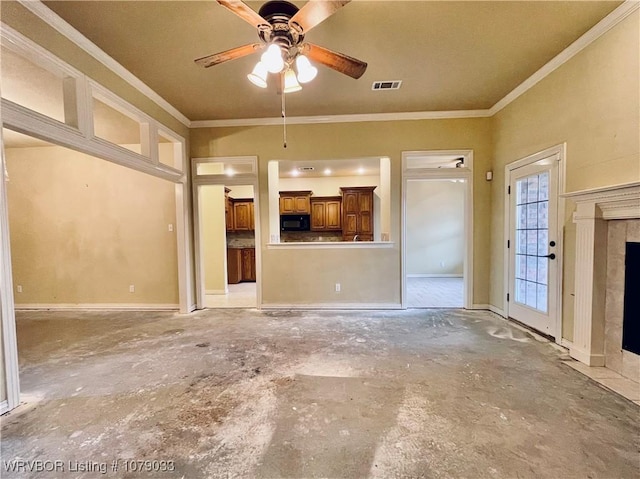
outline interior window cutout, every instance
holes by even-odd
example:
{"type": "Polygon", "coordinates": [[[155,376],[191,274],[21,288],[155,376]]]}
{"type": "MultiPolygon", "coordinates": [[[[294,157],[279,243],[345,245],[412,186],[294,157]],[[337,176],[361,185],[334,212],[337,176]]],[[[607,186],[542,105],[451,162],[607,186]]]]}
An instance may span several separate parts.
{"type": "Polygon", "coordinates": [[[179,140],[159,130],[158,135],[158,148],[159,162],[165,165],[183,172],[183,163],[182,142],[179,140]]]}
{"type": "Polygon", "coordinates": [[[94,135],[99,138],[105,140],[139,154],[143,154],[141,142],[141,122],[124,113],[110,105],[103,98],[93,95],[93,117],[94,135]]]}
{"type": "Polygon", "coordinates": [[[254,159],[242,159],[233,158],[229,159],[225,159],[209,160],[205,159],[197,160],[196,165],[196,175],[208,175],[232,177],[238,175],[245,174],[247,175],[256,174],[255,163],[254,159]]]}
{"type": "Polygon", "coordinates": [[[441,154],[443,155],[423,154],[417,153],[415,154],[406,156],[406,161],[405,165],[406,169],[438,169],[461,168],[467,166],[463,156],[454,154],[441,154]]]}
{"type": "Polygon", "coordinates": [[[338,160],[315,161],[293,160],[273,160],[269,165],[270,238],[272,243],[308,243],[312,242],[329,243],[390,241],[390,160],[387,156],[338,160]]]}
{"type": "Polygon", "coordinates": [[[12,102],[53,119],[77,128],[77,113],[75,97],[75,79],[65,75],[63,71],[44,67],[31,61],[3,45],[0,54],[2,59],[1,63],[2,97],[12,102]],[[65,106],[65,96],[67,102],[65,106]]]}

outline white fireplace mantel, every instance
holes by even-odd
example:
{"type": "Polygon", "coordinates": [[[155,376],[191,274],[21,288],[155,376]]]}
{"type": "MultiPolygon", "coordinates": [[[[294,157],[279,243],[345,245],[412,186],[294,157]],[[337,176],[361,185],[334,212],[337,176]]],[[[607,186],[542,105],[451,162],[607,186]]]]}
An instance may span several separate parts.
{"type": "Polygon", "coordinates": [[[605,366],[604,343],[606,278],[607,238],[607,229],[606,220],[640,218],[640,181],[631,183],[563,194],[577,205],[573,218],[576,228],[575,295],[574,324],[574,335],[570,353],[572,357],[590,366],[605,366]]]}

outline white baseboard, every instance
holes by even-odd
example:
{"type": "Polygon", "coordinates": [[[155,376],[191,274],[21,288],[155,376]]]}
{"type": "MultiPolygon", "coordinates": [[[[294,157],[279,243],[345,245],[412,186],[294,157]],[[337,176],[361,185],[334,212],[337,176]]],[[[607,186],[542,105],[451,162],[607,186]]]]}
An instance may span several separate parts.
{"type": "Polygon", "coordinates": [[[179,304],[150,304],[142,303],[138,304],[134,303],[129,304],[125,303],[106,303],[102,304],[96,303],[79,303],[81,304],[67,303],[46,304],[40,303],[35,303],[31,304],[15,304],[15,310],[175,310],[179,309],[179,304]]]}
{"type": "Polygon", "coordinates": [[[587,351],[585,351],[571,347],[569,351],[571,357],[589,366],[594,367],[603,367],[605,364],[605,356],[602,354],[592,354],[587,351]]]}
{"type": "Polygon", "coordinates": [[[507,316],[504,310],[493,305],[488,305],[488,309],[498,315],[504,318],[507,318],[507,316]]]}
{"type": "Polygon", "coordinates": [[[205,290],[205,294],[209,295],[223,295],[228,294],[228,290],[226,287],[225,289],[205,290]]]}
{"type": "Polygon", "coordinates": [[[9,411],[9,405],[8,400],[3,400],[5,401],[0,402],[0,415],[4,414],[9,411]]]}
{"type": "Polygon", "coordinates": [[[560,341],[560,345],[566,348],[571,349],[573,346],[573,342],[567,339],[563,338],[561,338],[560,341]]]}
{"type": "Polygon", "coordinates": [[[409,278],[441,278],[439,277],[445,278],[454,277],[458,278],[462,278],[464,276],[461,274],[407,274],[406,277],[409,278]]]}
{"type": "Polygon", "coordinates": [[[489,305],[487,304],[472,304],[469,309],[472,310],[489,310],[489,305]]]}
{"type": "Polygon", "coordinates": [[[402,305],[399,303],[325,303],[303,304],[293,304],[269,303],[265,304],[263,303],[259,308],[263,310],[309,310],[313,309],[328,310],[390,310],[402,309],[402,305]]]}

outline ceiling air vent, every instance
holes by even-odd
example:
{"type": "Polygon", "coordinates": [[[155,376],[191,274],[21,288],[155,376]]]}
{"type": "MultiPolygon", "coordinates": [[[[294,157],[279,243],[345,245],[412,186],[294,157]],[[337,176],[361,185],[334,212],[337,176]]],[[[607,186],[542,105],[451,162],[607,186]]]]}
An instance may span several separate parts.
{"type": "Polygon", "coordinates": [[[372,86],[372,90],[398,90],[403,82],[401,80],[397,80],[395,81],[377,81],[373,82],[372,86]]]}

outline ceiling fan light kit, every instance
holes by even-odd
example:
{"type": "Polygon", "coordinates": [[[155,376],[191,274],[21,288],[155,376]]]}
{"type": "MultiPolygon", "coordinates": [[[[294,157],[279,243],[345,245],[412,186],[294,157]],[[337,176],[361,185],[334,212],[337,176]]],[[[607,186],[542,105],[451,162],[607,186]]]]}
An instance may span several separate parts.
{"type": "Polygon", "coordinates": [[[265,49],[260,60],[247,77],[252,83],[261,88],[267,88],[268,73],[281,75],[282,92],[287,93],[302,90],[300,83],[307,83],[313,80],[319,71],[311,64],[310,59],[355,79],[361,78],[366,69],[367,63],[337,52],[304,41],[305,34],[349,2],[351,0],[310,0],[300,9],[289,1],[277,0],[266,1],[257,13],[241,0],[218,0],[218,3],[255,27],[261,44],[250,44],[194,60],[198,64],[205,67],[217,65],[265,49]],[[294,62],[298,76],[293,69],[294,62]]]}
{"type": "Polygon", "coordinates": [[[267,88],[267,80],[268,70],[266,65],[261,62],[258,62],[251,73],[247,75],[248,79],[255,85],[261,88],[267,88]]]}

